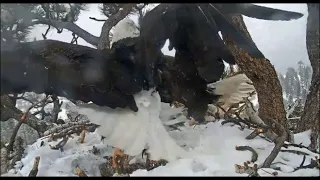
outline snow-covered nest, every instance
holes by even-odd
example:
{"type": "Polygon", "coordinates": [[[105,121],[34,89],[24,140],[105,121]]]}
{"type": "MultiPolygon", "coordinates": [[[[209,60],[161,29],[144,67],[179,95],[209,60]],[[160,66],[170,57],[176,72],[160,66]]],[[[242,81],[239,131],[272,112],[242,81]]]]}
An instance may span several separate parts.
{"type": "MultiPolygon", "coordinates": [[[[270,153],[274,146],[274,144],[258,137],[252,140],[247,140],[244,138],[252,132],[249,130],[240,131],[236,126],[232,127],[227,125],[222,126],[220,122],[209,123],[209,124],[192,127],[185,126],[181,128],[181,131],[176,130],[170,132],[170,136],[180,145],[190,152],[189,157],[169,162],[167,165],[158,167],[150,171],[140,169],[133,172],[130,176],[248,176],[248,174],[236,174],[234,164],[240,164],[251,159],[251,152],[247,151],[239,151],[235,150],[235,146],[243,146],[247,145],[255,149],[258,154],[258,159],[256,163],[260,165],[270,153]]],[[[77,143],[78,138],[75,134],[73,139],[69,139],[67,143],[64,147],[64,151],[54,150],[50,149],[49,144],[54,145],[58,142],[48,142],[44,140],[44,146],[40,147],[41,140],[40,139],[32,145],[27,147],[25,156],[21,161],[16,164],[15,169],[10,171],[4,176],[27,176],[32,168],[35,157],[40,156],[41,158],[39,166],[38,176],[77,176],[74,171],[78,165],[89,176],[100,176],[99,165],[107,161],[102,156],[110,156],[113,149],[102,143],[99,134],[95,133],[87,133],[84,144],[77,143]],[[100,150],[100,154],[95,155],[91,152],[93,145],[100,150]]],[[[272,166],[281,168],[277,176],[319,176],[319,170],[315,169],[303,169],[293,172],[294,168],[298,167],[302,161],[303,156],[291,153],[280,152],[272,166]]],[[[294,135],[297,144],[301,143],[307,147],[310,143],[309,138],[310,132],[309,131],[294,135]]],[[[310,164],[310,159],[317,155],[302,148],[289,147],[288,149],[293,149],[305,152],[311,155],[306,157],[304,165],[310,164]]],[[[277,170],[265,168],[266,169],[259,169],[258,173],[262,176],[273,176],[269,174],[277,170]]],[[[170,117],[164,115],[161,117],[170,117]]]]}

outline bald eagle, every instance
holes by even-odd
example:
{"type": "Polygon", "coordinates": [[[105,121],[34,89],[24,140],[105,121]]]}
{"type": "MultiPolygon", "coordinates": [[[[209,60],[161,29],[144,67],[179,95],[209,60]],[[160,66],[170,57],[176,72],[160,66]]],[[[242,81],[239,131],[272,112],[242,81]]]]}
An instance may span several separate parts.
{"type": "MultiPolygon", "coordinates": [[[[233,26],[225,14],[238,13],[250,17],[267,20],[286,20],[297,19],[304,16],[300,13],[291,12],[249,4],[215,4],[211,3],[201,4],[170,4],[162,3],[146,14],[141,23],[141,31],[140,38],[142,49],[147,49],[141,57],[145,61],[149,61],[146,67],[147,77],[154,77],[156,67],[161,55],[160,50],[168,38],[170,42],[169,49],[175,48],[175,58],[171,66],[164,68],[162,78],[165,82],[161,86],[162,92],[166,89],[170,89],[172,95],[166,97],[184,104],[188,107],[188,115],[199,122],[204,121],[204,116],[209,102],[218,102],[220,95],[210,94],[206,91],[208,83],[212,83],[218,81],[222,76],[224,69],[224,61],[230,64],[235,64],[235,58],[228,49],[217,32],[222,31],[233,39],[239,47],[247,51],[249,55],[259,58],[265,58],[255,45],[233,26]]],[[[149,83],[153,83],[152,78],[149,78],[149,83]]]]}
{"type": "MultiPolygon", "coordinates": [[[[221,94],[208,94],[206,84],[218,81],[223,73],[224,67],[223,60],[231,64],[235,63],[234,57],[228,50],[219,36],[217,31],[225,31],[243,48],[250,54],[257,57],[263,57],[262,53],[239,32],[232,25],[222,14],[236,12],[262,19],[279,13],[291,18],[297,18],[301,17],[299,13],[267,9],[263,9],[267,14],[260,13],[261,7],[253,5],[246,7],[235,5],[229,7],[224,5],[208,4],[162,4],[146,14],[141,23],[141,30],[139,36],[121,38],[116,35],[110,50],[99,50],[83,46],[70,44],[52,40],[47,40],[17,44],[8,44],[1,48],[1,94],[31,92],[53,94],[73,100],[79,100],[93,103],[76,106],[75,110],[88,116],[93,123],[100,125],[97,130],[99,134],[105,137],[105,142],[119,149],[124,153],[133,156],[140,154],[143,148],[147,148],[152,160],[164,159],[171,160],[186,156],[187,152],[177,145],[170,137],[159,120],[159,112],[161,97],[156,89],[159,85],[170,93],[169,101],[177,100],[188,106],[188,114],[197,121],[203,121],[208,104],[218,102],[221,94]],[[176,48],[175,58],[172,64],[166,63],[166,57],[162,54],[161,49],[168,38],[170,42],[170,48],[176,48]]],[[[121,24],[132,23],[124,21],[114,28],[114,32],[121,32],[128,28],[119,29],[121,24]]],[[[223,86],[227,83],[218,83],[216,89],[227,89],[219,86],[223,86]]],[[[114,168],[118,164],[114,162],[114,168]]]]}

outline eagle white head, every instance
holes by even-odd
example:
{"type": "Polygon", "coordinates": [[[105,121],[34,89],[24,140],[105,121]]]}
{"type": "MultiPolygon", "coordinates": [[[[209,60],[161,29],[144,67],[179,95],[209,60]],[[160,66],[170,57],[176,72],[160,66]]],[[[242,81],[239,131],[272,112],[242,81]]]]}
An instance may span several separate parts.
{"type": "Polygon", "coordinates": [[[124,18],[124,19],[118,22],[116,26],[115,26],[113,30],[113,34],[111,42],[111,44],[125,38],[132,37],[137,37],[140,35],[140,31],[136,24],[135,25],[134,21],[128,18],[124,18]]]}

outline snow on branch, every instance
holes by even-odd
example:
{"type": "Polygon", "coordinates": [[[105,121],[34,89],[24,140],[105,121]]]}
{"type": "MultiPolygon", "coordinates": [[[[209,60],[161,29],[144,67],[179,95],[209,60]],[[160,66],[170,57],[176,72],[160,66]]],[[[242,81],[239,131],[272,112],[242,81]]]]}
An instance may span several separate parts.
{"type": "Polygon", "coordinates": [[[293,113],[295,109],[301,102],[300,98],[299,100],[298,98],[297,100],[295,100],[294,104],[292,106],[288,106],[287,110],[285,111],[287,111],[286,116],[287,119],[289,119],[289,116],[293,113]]]}

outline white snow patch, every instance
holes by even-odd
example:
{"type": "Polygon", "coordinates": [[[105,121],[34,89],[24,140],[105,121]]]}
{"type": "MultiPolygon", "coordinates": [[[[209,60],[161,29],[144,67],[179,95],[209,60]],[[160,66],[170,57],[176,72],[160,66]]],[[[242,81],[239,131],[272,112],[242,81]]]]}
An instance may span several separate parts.
{"type": "MultiPolygon", "coordinates": [[[[140,169],[134,172],[129,176],[249,176],[246,174],[238,174],[234,172],[234,164],[241,164],[251,158],[251,153],[246,151],[236,151],[234,146],[248,145],[255,149],[259,155],[257,163],[259,166],[269,154],[274,146],[274,145],[260,138],[256,138],[252,140],[247,140],[244,138],[252,132],[249,130],[240,131],[236,126],[232,127],[227,125],[222,126],[219,121],[205,125],[201,125],[194,127],[187,127],[181,128],[181,131],[175,131],[169,132],[170,136],[180,145],[185,145],[184,148],[189,152],[189,156],[178,160],[169,162],[166,166],[161,166],[150,171],[140,169]]],[[[112,148],[107,146],[100,141],[100,136],[95,132],[86,134],[85,144],[78,144],[76,135],[74,139],[70,139],[64,147],[64,151],[52,150],[48,147],[48,143],[54,145],[59,141],[49,143],[44,139],[45,145],[40,147],[41,139],[26,149],[26,155],[20,163],[18,162],[16,166],[16,174],[12,170],[4,176],[27,176],[31,169],[35,156],[41,156],[40,160],[38,176],[76,176],[74,171],[77,164],[83,169],[88,176],[100,176],[99,165],[106,161],[102,156],[110,155],[112,148]],[[102,153],[98,155],[94,155],[89,151],[95,145],[102,153]],[[24,164],[22,169],[18,164],[24,164]]],[[[281,152],[276,158],[272,167],[280,167],[282,171],[277,171],[279,176],[319,176],[319,170],[315,169],[303,169],[293,172],[294,168],[299,166],[302,160],[303,156],[294,154],[281,152]],[[283,165],[275,162],[285,163],[287,165],[283,165]]],[[[310,164],[310,159],[317,155],[301,148],[289,148],[309,153],[311,155],[306,157],[305,165],[310,164]]],[[[294,135],[298,142],[302,141],[307,145],[304,141],[310,135],[306,132],[294,135]]],[[[273,176],[265,172],[271,173],[277,170],[267,168],[258,171],[261,176],[273,176]]]]}

